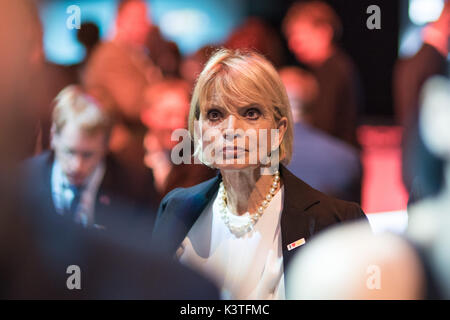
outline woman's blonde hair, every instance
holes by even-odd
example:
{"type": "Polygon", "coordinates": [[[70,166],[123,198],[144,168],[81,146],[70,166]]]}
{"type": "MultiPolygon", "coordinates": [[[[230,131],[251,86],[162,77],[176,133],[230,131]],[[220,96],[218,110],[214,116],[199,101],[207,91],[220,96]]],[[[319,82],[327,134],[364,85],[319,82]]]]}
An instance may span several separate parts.
{"type": "Polygon", "coordinates": [[[252,104],[256,104],[271,111],[276,123],[283,117],[287,118],[287,129],[279,149],[279,156],[284,164],[288,164],[292,156],[293,134],[291,110],[285,88],[276,70],[268,60],[256,52],[224,49],[220,49],[211,56],[200,74],[195,85],[191,101],[189,119],[189,131],[193,140],[197,139],[194,132],[194,122],[200,118],[200,114],[212,101],[229,110],[230,106],[242,106],[252,104]]]}

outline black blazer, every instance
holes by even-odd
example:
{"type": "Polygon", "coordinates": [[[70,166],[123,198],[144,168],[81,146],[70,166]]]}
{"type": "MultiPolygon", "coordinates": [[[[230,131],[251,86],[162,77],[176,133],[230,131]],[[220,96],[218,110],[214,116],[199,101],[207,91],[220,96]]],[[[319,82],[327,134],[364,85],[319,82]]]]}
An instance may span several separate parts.
{"type": "MultiPolygon", "coordinates": [[[[358,204],[339,200],[328,196],[314,189],[295,176],[282,165],[279,171],[284,184],[284,196],[283,211],[281,217],[281,232],[284,270],[286,271],[288,265],[292,258],[303,246],[288,251],[288,245],[303,238],[308,242],[312,236],[337,223],[352,220],[361,219],[368,220],[358,204]]],[[[217,192],[221,179],[220,174],[214,178],[192,187],[184,189],[180,188],[171,191],[161,202],[157,216],[153,235],[156,242],[167,250],[173,255],[199,216],[217,192]]],[[[286,289],[290,281],[285,281],[286,289]]]]}
{"type": "MultiPolygon", "coordinates": [[[[127,171],[114,160],[114,158],[108,155],[105,160],[106,168],[104,176],[97,192],[94,210],[95,214],[95,224],[106,227],[106,230],[120,228],[125,230],[129,228],[147,228],[150,233],[152,229],[156,208],[151,206],[148,202],[144,202],[142,195],[133,186],[132,181],[128,178],[127,171]]],[[[54,156],[53,152],[47,151],[24,162],[20,171],[20,196],[29,211],[39,213],[35,218],[40,219],[39,215],[58,215],[55,208],[51,192],[51,173],[54,160],[54,156]]],[[[150,198],[152,191],[147,190],[150,198]]],[[[153,192],[156,200],[156,191],[153,192]]]]}

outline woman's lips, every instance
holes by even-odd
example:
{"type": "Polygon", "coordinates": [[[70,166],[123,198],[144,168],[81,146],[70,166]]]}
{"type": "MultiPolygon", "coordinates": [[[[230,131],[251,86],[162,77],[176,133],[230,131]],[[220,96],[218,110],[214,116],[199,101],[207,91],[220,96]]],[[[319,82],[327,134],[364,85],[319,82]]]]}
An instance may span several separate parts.
{"type": "Polygon", "coordinates": [[[223,152],[232,152],[230,151],[242,152],[247,151],[246,149],[241,147],[235,146],[228,146],[223,148],[223,152]]]}
{"type": "Polygon", "coordinates": [[[222,150],[223,157],[225,157],[225,159],[231,159],[241,157],[247,150],[244,148],[236,146],[226,146],[228,147],[224,147],[222,150]]]}

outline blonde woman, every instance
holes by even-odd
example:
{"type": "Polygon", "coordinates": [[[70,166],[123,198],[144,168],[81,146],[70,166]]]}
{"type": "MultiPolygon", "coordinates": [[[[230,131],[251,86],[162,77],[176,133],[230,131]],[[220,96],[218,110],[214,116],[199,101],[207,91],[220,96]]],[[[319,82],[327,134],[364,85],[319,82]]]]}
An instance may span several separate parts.
{"type": "Polygon", "coordinates": [[[190,134],[197,146],[196,151],[204,163],[219,170],[217,177],[190,188],[173,190],[165,197],[160,205],[154,235],[160,245],[165,247],[183,263],[205,274],[214,280],[221,290],[223,299],[285,299],[285,287],[289,285],[289,279],[284,278],[284,271],[291,257],[319,231],[334,224],[347,220],[366,218],[359,205],[331,198],[310,187],[292,174],[283,166],[289,162],[292,152],[292,116],[286,92],[274,67],[262,56],[253,52],[243,52],[221,49],[212,56],[199,76],[191,100],[189,124],[190,134]]]}

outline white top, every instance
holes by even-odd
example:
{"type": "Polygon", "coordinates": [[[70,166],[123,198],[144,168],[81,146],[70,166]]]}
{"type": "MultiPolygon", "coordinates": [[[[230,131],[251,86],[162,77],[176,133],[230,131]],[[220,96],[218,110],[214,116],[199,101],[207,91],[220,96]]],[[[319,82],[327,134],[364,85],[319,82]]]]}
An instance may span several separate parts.
{"type": "MultiPolygon", "coordinates": [[[[275,195],[254,227],[253,230],[240,237],[236,237],[223,222],[220,211],[220,205],[221,199],[216,195],[204,210],[192,227],[177,252],[180,262],[204,274],[213,280],[221,290],[222,299],[250,299],[254,300],[271,299],[285,299],[285,293],[280,220],[283,202],[284,186],[275,195]]],[[[247,218],[233,215],[229,221],[234,223],[247,218]]]]}

